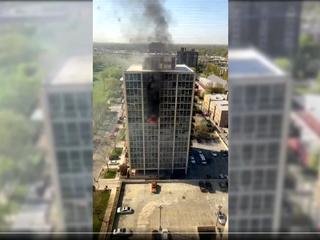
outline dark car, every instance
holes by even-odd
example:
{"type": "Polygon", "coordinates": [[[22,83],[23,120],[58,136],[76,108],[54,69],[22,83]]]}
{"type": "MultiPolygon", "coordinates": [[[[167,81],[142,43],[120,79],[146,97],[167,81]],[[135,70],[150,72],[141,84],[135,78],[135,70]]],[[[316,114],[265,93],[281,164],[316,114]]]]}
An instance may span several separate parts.
{"type": "Polygon", "coordinates": [[[219,184],[220,188],[224,191],[227,191],[228,189],[228,181],[222,181],[224,182],[219,182],[219,184]]]}
{"type": "Polygon", "coordinates": [[[206,189],[211,193],[215,191],[214,190],[211,183],[208,181],[206,181],[205,184],[206,189]]]}
{"type": "Polygon", "coordinates": [[[208,190],[207,190],[203,181],[199,181],[199,183],[200,191],[204,193],[208,192],[208,190]]]}
{"type": "Polygon", "coordinates": [[[228,157],[228,151],[221,151],[222,158],[223,157],[228,157]]]}

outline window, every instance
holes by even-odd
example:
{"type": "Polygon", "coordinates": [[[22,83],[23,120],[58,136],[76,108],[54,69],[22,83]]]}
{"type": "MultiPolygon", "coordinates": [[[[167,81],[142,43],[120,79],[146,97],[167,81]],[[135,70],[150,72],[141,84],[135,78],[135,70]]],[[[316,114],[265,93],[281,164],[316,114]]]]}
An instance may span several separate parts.
{"type": "Polygon", "coordinates": [[[69,145],[78,145],[79,143],[79,138],[78,133],[79,135],[78,129],[76,123],[68,123],[67,125],[67,129],[69,140],[69,145]]]}
{"type": "Polygon", "coordinates": [[[64,128],[64,124],[60,123],[53,123],[53,129],[54,139],[57,146],[65,146],[67,143],[66,132],[64,128]]]}
{"type": "Polygon", "coordinates": [[[57,155],[57,157],[56,161],[57,159],[58,169],[59,173],[65,173],[69,171],[69,169],[68,156],[66,151],[58,151],[56,157],[57,155]]]}
{"type": "Polygon", "coordinates": [[[74,98],[73,94],[68,93],[63,95],[64,109],[64,113],[65,113],[64,115],[68,117],[74,117],[76,114],[76,108],[74,100],[74,98]]]}

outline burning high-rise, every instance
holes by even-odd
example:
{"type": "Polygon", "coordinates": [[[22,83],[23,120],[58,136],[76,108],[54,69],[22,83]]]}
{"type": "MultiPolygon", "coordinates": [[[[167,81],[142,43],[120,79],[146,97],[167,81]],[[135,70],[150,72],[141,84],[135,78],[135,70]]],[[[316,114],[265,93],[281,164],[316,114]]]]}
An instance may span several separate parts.
{"type": "Polygon", "coordinates": [[[158,43],[152,43],[149,48],[149,53],[145,60],[143,65],[131,65],[124,74],[126,108],[127,120],[127,142],[130,164],[131,169],[139,170],[146,174],[146,171],[153,170],[157,170],[159,175],[160,170],[182,170],[187,171],[191,124],[193,104],[194,83],[195,75],[193,71],[185,65],[176,65],[174,55],[165,52],[165,45],[158,43]]]}

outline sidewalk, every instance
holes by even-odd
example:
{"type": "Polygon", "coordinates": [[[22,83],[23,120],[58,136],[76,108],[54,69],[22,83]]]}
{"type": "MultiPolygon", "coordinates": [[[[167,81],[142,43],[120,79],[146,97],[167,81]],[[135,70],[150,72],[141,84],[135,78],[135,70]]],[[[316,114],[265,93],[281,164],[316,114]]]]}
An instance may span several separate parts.
{"type": "MultiPolygon", "coordinates": [[[[103,240],[106,239],[106,235],[108,231],[108,227],[110,222],[110,219],[113,207],[114,207],[116,195],[117,189],[117,187],[118,185],[119,187],[119,181],[117,185],[117,186],[115,184],[111,189],[111,191],[109,200],[108,204],[104,217],[101,227],[100,231],[99,240],[103,240]]],[[[108,186],[109,188],[109,185],[108,186]]]]}

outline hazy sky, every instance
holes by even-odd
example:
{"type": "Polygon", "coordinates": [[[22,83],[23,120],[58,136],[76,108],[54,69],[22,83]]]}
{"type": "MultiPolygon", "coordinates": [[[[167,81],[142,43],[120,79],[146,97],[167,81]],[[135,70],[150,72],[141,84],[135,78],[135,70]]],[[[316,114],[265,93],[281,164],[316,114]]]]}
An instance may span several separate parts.
{"type": "MultiPolygon", "coordinates": [[[[228,44],[228,0],[168,0],[164,2],[164,6],[170,15],[169,30],[172,36],[173,43],[187,43],[210,44],[228,44]]],[[[143,9],[137,9],[134,4],[127,4],[129,0],[94,0],[93,5],[93,37],[95,42],[128,42],[129,38],[127,33],[135,29],[139,22],[135,22],[135,18],[131,17],[138,12],[142,15],[143,9]]]]}

